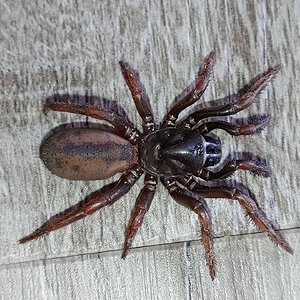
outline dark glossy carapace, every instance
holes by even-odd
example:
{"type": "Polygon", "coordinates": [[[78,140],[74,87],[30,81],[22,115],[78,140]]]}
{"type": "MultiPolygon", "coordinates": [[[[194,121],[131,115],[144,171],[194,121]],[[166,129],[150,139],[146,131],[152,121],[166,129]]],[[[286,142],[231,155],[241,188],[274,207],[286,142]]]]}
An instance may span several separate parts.
{"type": "Polygon", "coordinates": [[[219,139],[206,135],[202,135],[196,131],[193,131],[189,129],[168,127],[156,131],[146,136],[144,140],[139,146],[140,163],[143,169],[151,174],[161,176],[176,176],[186,174],[192,174],[204,167],[218,164],[221,158],[221,144],[219,139]]]}

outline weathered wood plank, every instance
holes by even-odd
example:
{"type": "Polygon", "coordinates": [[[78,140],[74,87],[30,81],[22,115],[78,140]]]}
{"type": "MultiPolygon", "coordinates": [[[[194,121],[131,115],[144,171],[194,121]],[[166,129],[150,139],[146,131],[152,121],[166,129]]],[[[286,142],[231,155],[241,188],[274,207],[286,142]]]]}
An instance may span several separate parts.
{"type": "Polygon", "coordinates": [[[215,240],[215,253],[218,261],[217,278],[212,283],[205,264],[203,247],[200,242],[180,243],[142,248],[133,250],[125,261],[120,258],[120,250],[106,253],[83,255],[2,266],[0,272],[1,295],[5,295],[11,299],[115,299],[225,299],[284,299],[297,300],[300,293],[300,287],[298,277],[300,271],[299,258],[300,248],[299,229],[288,231],[287,236],[293,243],[295,255],[288,255],[268,241],[263,234],[219,238],[215,240]]]}

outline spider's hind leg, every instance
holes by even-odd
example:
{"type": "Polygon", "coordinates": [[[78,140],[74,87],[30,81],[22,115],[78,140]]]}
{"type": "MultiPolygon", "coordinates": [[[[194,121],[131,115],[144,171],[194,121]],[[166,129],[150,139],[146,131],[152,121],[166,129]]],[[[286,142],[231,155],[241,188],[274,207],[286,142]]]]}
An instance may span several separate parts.
{"type": "Polygon", "coordinates": [[[130,121],[125,113],[122,108],[113,101],[106,99],[93,96],[87,96],[64,94],[56,94],[52,96],[47,98],[43,108],[43,112],[46,113],[51,110],[79,114],[90,117],[100,120],[106,121],[114,126],[114,128],[117,134],[129,140],[131,143],[136,144],[139,142],[141,134],[133,125],[130,121]]]}
{"type": "Polygon", "coordinates": [[[89,195],[83,200],[60,213],[52,217],[41,226],[32,233],[24,237],[19,240],[20,243],[25,243],[34,239],[38,238],[43,235],[47,234],[52,231],[56,230],[92,214],[107,205],[111,205],[125,195],[135,183],[141,175],[142,171],[138,167],[134,167],[120,178],[118,181],[111,183],[103,187],[99,190],[94,192],[89,195]]]}

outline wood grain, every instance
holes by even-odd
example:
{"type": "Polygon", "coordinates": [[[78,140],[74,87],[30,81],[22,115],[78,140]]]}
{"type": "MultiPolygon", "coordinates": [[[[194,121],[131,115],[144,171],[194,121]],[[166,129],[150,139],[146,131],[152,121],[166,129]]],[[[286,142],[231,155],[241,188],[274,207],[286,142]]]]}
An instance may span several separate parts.
{"type": "Polygon", "coordinates": [[[299,122],[300,66],[300,1],[170,1],[125,1],[121,3],[106,1],[71,1],[62,0],[51,4],[45,1],[35,2],[3,1],[0,5],[0,112],[0,199],[1,203],[0,234],[1,238],[0,251],[1,299],[198,299],[254,299],[299,299],[300,291],[297,276],[300,270],[298,261],[300,212],[299,202],[300,172],[299,162],[300,144],[299,122]],[[199,64],[213,48],[218,53],[218,59],[214,74],[204,97],[205,102],[232,94],[256,75],[273,65],[282,64],[282,72],[261,96],[261,100],[238,116],[268,112],[272,118],[270,126],[259,136],[233,138],[222,132],[218,132],[223,143],[224,157],[231,151],[249,151],[269,159],[273,172],[271,177],[266,179],[239,172],[234,177],[251,188],[267,215],[278,224],[295,250],[294,256],[290,256],[277,248],[251,224],[247,220],[238,205],[224,200],[208,200],[212,212],[218,270],[216,282],[211,282],[204,261],[203,250],[198,240],[199,230],[196,216],[187,210],[177,206],[160,186],[143,226],[134,243],[136,248],[125,262],[119,259],[124,230],[136,197],[142,185],[141,181],[119,202],[86,219],[29,244],[19,246],[18,239],[31,231],[52,215],[77,202],[90,192],[115,179],[98,182],[72,182],[51,176],[39,159],[39,144],[48,131],[59,124],[74,121],[86,121],[83,117],[59,113],[42,114],[43,100],[56,93],[75,93],[101,96],[117,100],[124,108],[133,122],[141,129],[141,124],[121,75],[118,64],[119,59],[127,61],[137,69],[149,95],[157,121],[161,120],[171,102],[195,77],[199,64]]]}
{"type": "Polygon", "coordinates": [[[298,238],[299,230],[288,230],[287,237],[294,241],[295,256],[288,255],[265,240],[265,236],[261,234],[253,234],[246,236],[234,236],[215,239],[215,251],[218,258],[218,275],[213,283],[207,273],[207,269],[203,258],[204,252],[200,242],[184,242],[134,249],[129,257],[125,261],[120,259],[121,251],[111,251],[103,253],[85,254],[63,258],[57,258],[14,264],[8,264],[0,267],[0,281],[2,288],[1,294],[10,299],[179,299],[296,299],[300,292],[298,277],[299,268],[295,267],[299,260],[300,243],[298,238]]]}

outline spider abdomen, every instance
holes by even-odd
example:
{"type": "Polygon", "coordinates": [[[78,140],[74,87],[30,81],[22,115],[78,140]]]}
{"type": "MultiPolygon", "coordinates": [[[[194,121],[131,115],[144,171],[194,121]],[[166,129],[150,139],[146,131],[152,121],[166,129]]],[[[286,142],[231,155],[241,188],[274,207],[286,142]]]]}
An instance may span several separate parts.
{"type": "Polygon", "coordinates": [[[189,129],[171,127],[173,128],[164,128],[156,131],[148,135],[140,146],[139,149],[140,163],[143,168],[148,172],[155,175],[168,176],[176,176],[186,174],[192,174],[206,166],[215,165],[221,160],[221,148],[220,141],[210,136],[202,136],[199,132],[189,129]]]}
{"type": "Polygon", "coordinates": [[[63,178],[74,180],[96,180],[109,178],[119,172],[123,172],[133,165],[137,163],[137,148],[121,137],[107,131],[91,128],[68,128],[53,133],[44,140],[40,148],[40,156],[47,168],[54,174],[63,178]]]}

